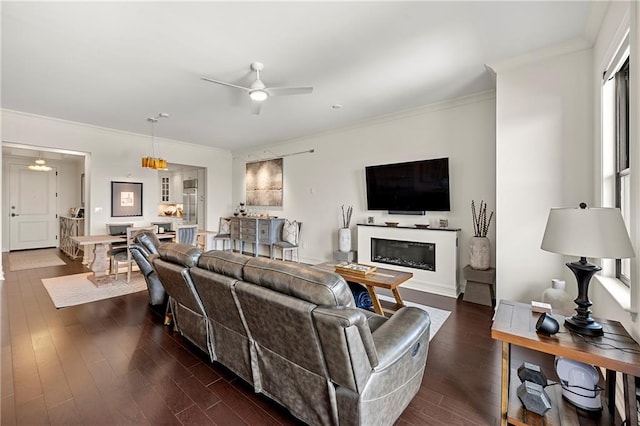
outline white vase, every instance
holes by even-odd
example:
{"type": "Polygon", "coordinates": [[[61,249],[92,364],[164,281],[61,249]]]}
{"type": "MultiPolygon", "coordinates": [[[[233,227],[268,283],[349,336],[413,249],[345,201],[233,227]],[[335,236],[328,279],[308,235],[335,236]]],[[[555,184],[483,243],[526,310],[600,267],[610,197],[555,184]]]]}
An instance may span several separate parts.
{"type": "Polygon", "coordinates": [[[472,269],[481,270],[487,270],[490,266],[490,240],[486,237],[474,237],[476,236],[470,238],[470,245],[469,264],[472,269]]]}
{"type": "Polygon", "coordinates": [[[542,301],[551,305],[554,312],[557,312],[566,315],[572,315],[576,305],[565,289],[566,287],[566,282],[558,279],[552,279],[552,286],[544,291],[542,295],[542,301]]]}
{"type": "Polygon", "coordinates": [[[343,228],[339,229],[339,251],[342,252],[349,252],[351,249],[351,232],[349,228],[343,228]]]}

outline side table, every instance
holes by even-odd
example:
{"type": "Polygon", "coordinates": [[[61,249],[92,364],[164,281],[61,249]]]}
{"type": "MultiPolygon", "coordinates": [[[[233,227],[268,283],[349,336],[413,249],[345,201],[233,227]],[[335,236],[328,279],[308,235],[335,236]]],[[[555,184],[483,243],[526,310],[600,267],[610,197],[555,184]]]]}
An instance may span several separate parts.
{"type": "Polygon", "coordinates": [[[495,268],[490,268],[486,270],[477,270],[470,267],[470,265],[466,265],[463,269],[463,276],[466,280],[466,285],[463,298],[464,301],[490,306],[495,306],[495,282],[496,272],[495,268]]]}
{"type": "Polygon", "coordinates": [[[562,399],[560,386],[550,386],[546,388],[552,401],[552,409],[542,417],[525,410],[516,395],[518,377],[511,365],[511,344],[552,355],[564,357],[606,369],[606,388],[603,394],[606,398],[608,409],[603,410],[601,419],[596,424],[611,424],[610,418],[615,410],[615,390],[616,372],[622,373],[625,407],[624,417],[630,425],[636,425],[638,420],[635,396],[636,389],[634,376],[640,376],[640,347],[619,322],[603,319],[595,319],[603,325],[604,337],[587,337],[572,333],[564,327],[564,316],[553,314],[561,325],[558,333],[552,336],[537,334],[535,330],[536,323],[540,314],[532,312],[530,304],[519,303],[501,300],[495,314],[491,331],[491,337],[502,342],[501,420],[501,426],[512,424],[516,425],[537,424],[566,426],[583,424],[579,418],[581,414],[574,406],[562,399]]]}
{"type": "Polygon", "coordinates": [[[357,251],[342,252],[338,250],[336,250],[333,254],[333,259],[337,261],[347,262],[349,263],[358,261],[357,260],[357,251]]]}

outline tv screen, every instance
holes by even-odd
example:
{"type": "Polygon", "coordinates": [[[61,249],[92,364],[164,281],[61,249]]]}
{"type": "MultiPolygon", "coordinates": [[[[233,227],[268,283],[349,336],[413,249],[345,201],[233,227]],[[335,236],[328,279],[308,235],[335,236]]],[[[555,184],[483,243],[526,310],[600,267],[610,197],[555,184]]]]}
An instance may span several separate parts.
{"type": "Polygon", "coordinates": [[[427,211],[450,211],[448,158],[433,159],[409,162],[371,166],[366,167],[367,206],[368,210],[387,210],[393,213],[421,213],[427,211]]]}

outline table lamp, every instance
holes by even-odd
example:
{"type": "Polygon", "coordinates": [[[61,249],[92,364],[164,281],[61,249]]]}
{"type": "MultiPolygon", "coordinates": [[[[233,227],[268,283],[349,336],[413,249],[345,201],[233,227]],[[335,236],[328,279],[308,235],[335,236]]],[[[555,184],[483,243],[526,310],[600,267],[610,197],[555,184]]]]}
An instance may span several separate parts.
{"type": "Polygon", "coordinates": [[[586,258],[629,258],[635,256],[631,242],[620,211],[616,208],[587,208],[586,203],[581,203],[579,208],[554,208],[550,211],[541,247],[545,251],[571,256],[580,256],[580,261],[565,263],[576,277],[578,288],[576,315],[565,319],[565,327],[570,331],[589,336],[603,336],[602,326],[590,317],[592,304],[588,297],[588,289],[591,277],[602,268],[598,266],[587,262],[586,258]]]}

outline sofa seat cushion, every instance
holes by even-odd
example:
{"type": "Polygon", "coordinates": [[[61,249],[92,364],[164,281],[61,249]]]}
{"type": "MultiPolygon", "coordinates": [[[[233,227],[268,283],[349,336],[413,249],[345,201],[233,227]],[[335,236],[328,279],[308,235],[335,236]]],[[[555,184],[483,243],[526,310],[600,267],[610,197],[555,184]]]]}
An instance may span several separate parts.
{"type": "Polygon", "coordinates": [[[354,298],[346,282],[340,275],[295,263],[289,263],[263,258],[251,258],[244,266],[244,280],[269,289],[318,305],[355,307],[354,298]]]}

